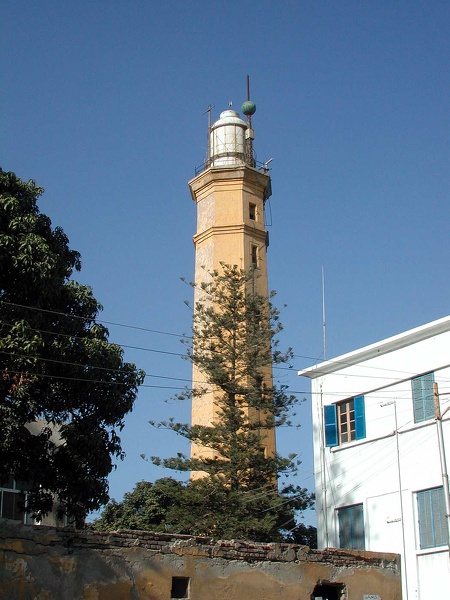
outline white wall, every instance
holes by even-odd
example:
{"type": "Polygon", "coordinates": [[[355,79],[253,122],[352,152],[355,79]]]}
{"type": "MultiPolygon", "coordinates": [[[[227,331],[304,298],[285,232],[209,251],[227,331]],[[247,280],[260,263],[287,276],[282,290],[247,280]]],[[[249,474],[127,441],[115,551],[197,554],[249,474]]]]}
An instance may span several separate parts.
{"type": "MultiPolygon", "coordinates": [[[[450,403],[450,363],[450,331],[396,350],[375,357],[321,376],[312,380],[313,426],[319,547],[339,547],[339,541],[336,508],[359,503],[364,504],[366,550],[402,553],[403,574],[408,583],[408,589],[404,588],[404,598],[424,600],[440,597],[450,597],[450,568],[448,548],[438,548],[425,551],[419,549],[415,492],[442,485],[442,474],[437,441],[436,423],[434,419],[414,424],[411,378],[433,370],[439,387],[442,410],[450,403]],[[323,406],[362,394],[365,398],[366,439],[324,449],[323,422],[323,406]],[[436,594],[432,585],[433,574],[439,577],[439,589],[444,596],[436,594]]],[[[450,410],[444,418],[444,435],[448,454],[450,450],[450,410]]]]}

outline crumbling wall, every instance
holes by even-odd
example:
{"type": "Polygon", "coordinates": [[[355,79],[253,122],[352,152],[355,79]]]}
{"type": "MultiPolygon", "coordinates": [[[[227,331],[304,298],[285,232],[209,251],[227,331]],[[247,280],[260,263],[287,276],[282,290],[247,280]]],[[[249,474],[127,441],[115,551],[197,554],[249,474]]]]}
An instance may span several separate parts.
{"type": "Polygon", "coordinates": [[[322,551],[312,550],[305,546],[273,543],[251,543],[239,541],[217,541],[207,538],[133,531],[106,533],[20,524],[0,519],[0,600],[169,600],[173,597],[197,600],[269,600],[282,598],[286,600],[310,600],[316,584],[341,583],[343,591],[338,600],[402,600],[399,555],[329,549],[322,551]],[[185,592],[173,591],[173,577],[187,584],[185,592]]]}

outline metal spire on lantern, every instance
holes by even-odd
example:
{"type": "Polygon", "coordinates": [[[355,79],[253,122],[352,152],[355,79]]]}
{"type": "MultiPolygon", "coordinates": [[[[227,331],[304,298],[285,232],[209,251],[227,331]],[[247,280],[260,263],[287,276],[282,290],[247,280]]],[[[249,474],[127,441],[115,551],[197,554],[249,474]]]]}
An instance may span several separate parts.
{"type": "Polygon", "coordinates": [[[245,134],[246,143],[245,152],[245,161],[248,166],[255,167],[256,163],[254,156],[253,147],[254,132],[252,128],[252,123],[251,119],[252,115],[256,112],[256,107],[255,103],[250,100],[250,90],[249,75],[247,75],[247,100],[243,103],[242,108],[242,112],[247,118],[247,128],[245,134]]]}

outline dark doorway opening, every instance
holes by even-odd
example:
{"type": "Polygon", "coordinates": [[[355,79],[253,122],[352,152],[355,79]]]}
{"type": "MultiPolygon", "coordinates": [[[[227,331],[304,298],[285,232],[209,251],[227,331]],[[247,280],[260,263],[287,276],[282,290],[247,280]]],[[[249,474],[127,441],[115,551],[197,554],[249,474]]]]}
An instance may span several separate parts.
{"type": "Polygon", "coordinates": [[[345,590],[345,585],[338,583],[327,583],[317,584],[311,596],[311,600],[340,600],[344,597],[343,594],[345,590]]]}
{"type": "Polygon", "coordinates": [[[189,586],[190,578],[186,577],[172,577],[172,582],[171,599],[189,599],[189,586]]]}

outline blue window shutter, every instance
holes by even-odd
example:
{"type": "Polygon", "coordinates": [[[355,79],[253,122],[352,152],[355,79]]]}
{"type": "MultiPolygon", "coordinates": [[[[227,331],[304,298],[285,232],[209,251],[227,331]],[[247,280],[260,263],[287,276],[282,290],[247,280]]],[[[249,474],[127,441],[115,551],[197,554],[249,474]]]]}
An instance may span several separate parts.
{"type": "Polygon", "coordinates": [[[339,542],[340,548],[364,550],[365,546],[364,517],[363,505],[361,504],[338,509],[339,537],[339,542]]]}
{"type": "Polygon", "coordinates": [[[415,378],[411,380],[412,386],[414,421],[417,423],[434,418],[435,413],[433,393],[434,373],[432,372],[415,378]]]}
{"type": "Polygon", "coordinates": [[[365,411],[364,396],[359,396],[354,398],[355,424],[355,439],[357,440],[364,439],[366,436],[365,411]]]}
{"type": "Polygon", "coordinates": [[[423,401],[422,386],[422,379],[423,378],[420,377],[412,379],[413,410],[414,412],[414,421],[417,423],[425,420],[424,405],[423,401]]]}
{"type": "Polygon", "coordinates": [[[324,407],[325,436],[325,443],[327,447],[333,447],[338,445],[337,415],[336,406],[334,405],[329,405],[324,407]]]}
{"type": "Polygon", "coordinates": [[[434,377],[434,373],[432,372],[423,376],[424,397],[425,417],[426,419],[430,419],[435,417],[435,411],[433,389],[434,377]]]}
{"type": "Polygon", "coordinates": [[[440,487],[422,491],[417,493],[418,513],[420,541],[420,549],[442,546],[448,544],[448,537],[445,510],[445,503],[443,487],[440,487]]]}

